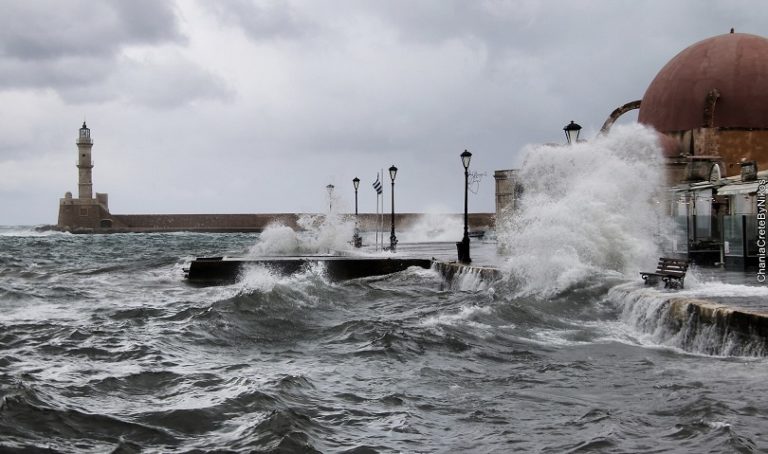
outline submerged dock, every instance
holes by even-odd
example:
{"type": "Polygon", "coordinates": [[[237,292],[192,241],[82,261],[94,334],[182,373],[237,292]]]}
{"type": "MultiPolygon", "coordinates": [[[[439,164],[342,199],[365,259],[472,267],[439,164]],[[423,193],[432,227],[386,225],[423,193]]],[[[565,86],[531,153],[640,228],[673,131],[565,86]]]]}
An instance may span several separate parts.
{"type": "Polygon", "coordinates": [[[300,272],[315,264],[323,264],[328,277],[333,280],[345,280],[396,273],[413,266],[429,269],[432,265],[432,259],[409,258],[330,256],[277,256],[248,259],[241,258],[207,257],[198,258],[190,262],[189,268],[185,269],[185,276],[190,282],[209,284],[235,282],[242,272],[250,267],[265,267],[278,273],[288,275],[300,272]]]}

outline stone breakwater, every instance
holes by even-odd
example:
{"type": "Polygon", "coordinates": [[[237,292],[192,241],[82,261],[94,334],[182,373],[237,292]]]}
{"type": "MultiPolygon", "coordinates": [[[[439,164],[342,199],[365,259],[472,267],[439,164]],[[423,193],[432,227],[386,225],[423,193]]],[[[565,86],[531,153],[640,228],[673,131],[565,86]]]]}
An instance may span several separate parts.
{"type": "MultiPolygon", "coordinates": [[[[623,317],[626,322],[633,325],[642,332],[652,335],[657,342],[692,352],[722,356],[768,356],[768,312],[741,308],[704,299],[676,297],[672,294],[659,294],[651,297],[644,287],[640,289],[623,284],[609,292],[611,301],[628,316],[623,317]]],[[[473,290],[489,288],[504,277],[502,271],[495,267],[464,265],[456,262],[434,261],[433,267],[442,277],[449,288],[457,290],[473,290]]]]}
{"type": "MultiPolygon", "coordinates": [[[[68,225],[48,226],[48,228],[78,233],[139,233],[162,232],[260,232],[270,225],[278,223],[296,229],[300,228],[298,219],[306,214],[290,213],[272,213],[270,214],[134,214],[130,215],[112,214],[100,224],[87,226],[77,225],[68,225]]],[[[492,213],[471,213],[468,218],[470,230],[488,230],[494,227],[496,216],[492,213]]],[[[407,230],[428,214],[418,213],[397,213],[395,217],[396,229],[407,230]]],[[[362,231],[373,231],[380,221],[380,217],[372,213],[362,213],[357,216],[362,231]]],[[[387,230],[391,224],[390,215],[386,213],[383,217],[383,227],[387,230]]],[[[463,221],[463,214],[438,215],[463,221]]],[[[353,214],[342,215],[353,219],[353,214]]],[[[319,219],[324,215],[316,214],[319,219]]]]}
{"type": "Polygon", "coordinates": [[[666,322],[667,328],[677,334],[679,345],[686,350],[694,350],[711,354],[721,354],[732,350],[737,347],[741,351],[759,356],[768,356],[768,313],[743,309],[721,304],[707,300],[687,298],[670,298],[667,303],[669,307],[666,322]]]}

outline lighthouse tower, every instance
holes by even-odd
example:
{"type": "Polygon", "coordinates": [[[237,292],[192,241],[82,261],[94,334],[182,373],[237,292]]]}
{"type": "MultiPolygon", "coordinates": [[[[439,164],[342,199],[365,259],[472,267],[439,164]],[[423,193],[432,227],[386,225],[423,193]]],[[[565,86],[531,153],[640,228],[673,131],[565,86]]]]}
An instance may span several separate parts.
{"type": "Polygon", "coordinates": [[[78,150],[78,157],[76,166],[78,170],[78,195],[75,199],[71,192],[66,192],[64,198],[60,199],[59,208],[58,227],[63,230],[73,232],[103,232],[110,231],[113,227],[113,220],[108,208],[108,195],[104,193],[96,193],[94,198],[92,175],[93,164],[92,157],[92,151],[93,143],[89,129],[84,121],[79,131],[76,143],[78,150]]]}
{"type": "Polygon", "coordinates": [[[84,121],[79,133],[76,144],[78,148],[78,157],[77,166],[79,175],[78,186],[79,189],[78,194],[78,199],[93,199],[93,194],[92,171],[93,166],[91,153],[93,142],[90,136],[90,130],[84,121]]]}

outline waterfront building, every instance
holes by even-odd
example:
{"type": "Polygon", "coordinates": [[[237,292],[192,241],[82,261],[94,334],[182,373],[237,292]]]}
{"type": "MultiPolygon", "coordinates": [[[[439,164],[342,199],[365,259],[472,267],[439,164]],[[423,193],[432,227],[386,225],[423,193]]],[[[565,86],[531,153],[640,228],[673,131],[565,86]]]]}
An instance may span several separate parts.
{"type": "Polygon", "coordinates": [[[741,164],[741,173],[735,176],[690,182],[684,182],[670,188],[672,207],[676,228],[676,253],[685,254],[696,263],[710,265],[722,265],[729,269],[742,269],[756,266],[758,259],[758,201],[761,181],[768,180],[768,170],[758,171],[754,161],[746,161],[741,164]]]}
{"type": "Polygon", "coordinates": [[[757,197],[758,179],[768,176],[763,169],[768,169],[768,38],[731,31],[731,33],[708,38],[686,48],[666,64],[652,81],[639,104],[638,121],[654,128],[660,133],[660,141],[666,161],[669,190],[668,206],[677,226],[676,250],[699,264],[722,264],[729,268],[743,268],[757,264],[757,197]]]}
{"type": "MultiPolygon", "coordinates": [[[[641,99],[628,102],[613,111],[604,122],[601,133],[607,133],[615,121],[627,112],[639,109],[638,121],[656,130],[665,161],[667,198],[664,202],[668,213],[675,220],[676,230],[670,243],[671,252],[687,256],[699,264],[723,264],[731,269],[755,265],[757,258],[757,202],[758,180],[768,178],[768,104],[768,38],[732,31],[728,33],[702,40],[681,51],[664,66],[651,82],[641,99]]],[[[497,170],[496,175],[496,210],[497,216],[507,207],[514,209],[515,201],[521,190],[516,180],[517,170],[497,170]]]]}
{"type": "Polygon", "coordinates": [[[494,172],[495,186],[495,212],[497,216],[505,209],[513,211],[516,207],[517,201],[522,192],[522,187],[519,183],[518,173],[520,169],[509,169],[507,170],[497,170],[494,172]]]}

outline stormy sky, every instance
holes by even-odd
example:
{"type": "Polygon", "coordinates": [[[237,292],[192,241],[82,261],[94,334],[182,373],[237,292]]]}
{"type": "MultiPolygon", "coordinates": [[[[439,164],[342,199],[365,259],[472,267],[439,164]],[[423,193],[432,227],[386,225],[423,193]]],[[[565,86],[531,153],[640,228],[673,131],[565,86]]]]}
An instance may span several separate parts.
{"type": "Polygon", "coordinates": [[[327,203],[326,184],[335,184],[340,206],[353,210],[353,177],[361,178],[360,211],[375,211],[375,194],[371,186],[379,169],[397,165],[396,208],[402,212],[459,212],[463,207],[463,172],[458,155],[466,148],[474,154],[471,169],[484,175],[470,201],[470,211],[494,211],[494,170],[519,166],[525,144],[565,141],[561,128],[571,119],[584,126],[583,136],[592,137],[615,106],[640,98],[654,76],[669,59],[692,43],[730,30],[763,35],[768,13],[766,1],[688,1],[325,0],[177,0],[0,0],[0,225],[55,224],[60,196],[77,190],[76,133],[85,118],[94,138],[94,191],[109,193],[112,213],[206,213],[323,212],[327,203]]]}

